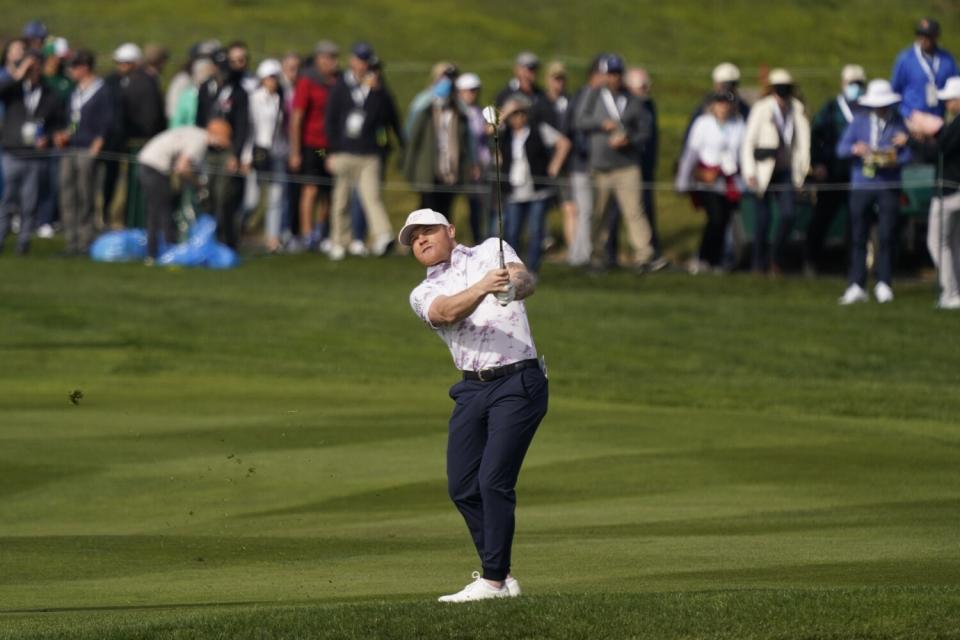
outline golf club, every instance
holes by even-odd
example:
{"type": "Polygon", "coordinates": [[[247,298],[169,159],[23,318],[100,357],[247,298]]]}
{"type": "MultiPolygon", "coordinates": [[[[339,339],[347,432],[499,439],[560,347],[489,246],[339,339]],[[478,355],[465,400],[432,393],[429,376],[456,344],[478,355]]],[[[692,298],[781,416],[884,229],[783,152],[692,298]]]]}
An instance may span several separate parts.
{"type": "MultiPolygon", "coordinates": [[[[500,114],[492,104],[482,109],[482,118],[494,129],[493,138],[494,162],[496,174],[496,187],[499,241],[499,260],[501,269],[506,268],[503,247],[503,239],[504,235],[500,167],[500,153],[499,134],[500,114]]],[[[511,281],[506,291],[500,292],[495,295],[501,306],[505,306],[515,299],[515,289],[511,281]]]]}

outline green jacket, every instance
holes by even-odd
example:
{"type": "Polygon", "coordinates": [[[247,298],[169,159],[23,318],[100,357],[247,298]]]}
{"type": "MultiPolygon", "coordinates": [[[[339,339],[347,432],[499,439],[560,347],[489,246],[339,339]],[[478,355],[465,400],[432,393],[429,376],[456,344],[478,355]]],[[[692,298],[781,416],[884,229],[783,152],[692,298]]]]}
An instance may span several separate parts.
{"type": "MultiPolygon", "coordinates": [[[[403,158],[403,173],[406,180],[419,192],[432,191],[431,185],[436,184],[437,144],[436,130],[433,126],[432,108],[428,107],[420,110],[415,117],[403,158]]],[[[458,167],[456,184],[466,184],[470,179],[473,167],[472,141],[467,116],[458,108],[458,167]]]]}

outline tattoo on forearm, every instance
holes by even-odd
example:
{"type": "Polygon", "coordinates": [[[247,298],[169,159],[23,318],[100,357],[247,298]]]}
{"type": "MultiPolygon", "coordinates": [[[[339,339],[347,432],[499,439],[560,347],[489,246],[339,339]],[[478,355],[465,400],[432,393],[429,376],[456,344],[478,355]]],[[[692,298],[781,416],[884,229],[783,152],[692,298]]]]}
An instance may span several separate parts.
{"type": "Polygon", "coordinates": [[[531,274],[525,270],[518,270],[511,274],[511,280],[513,283],[516,290],[516,299],[523,299],[533,294],[534,288],[534,280],[531,274]]]}

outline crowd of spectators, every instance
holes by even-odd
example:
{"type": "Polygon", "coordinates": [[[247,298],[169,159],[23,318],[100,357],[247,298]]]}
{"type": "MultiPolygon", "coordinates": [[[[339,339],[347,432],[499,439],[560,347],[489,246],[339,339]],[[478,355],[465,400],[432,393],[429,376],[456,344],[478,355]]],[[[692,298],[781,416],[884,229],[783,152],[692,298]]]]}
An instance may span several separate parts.
{"type": "MultiPolygon", "coordinates": [[[[124,43],[112,52],[113,69],[102,77],[95,52],[71,46],[34,20],[4,46],[0,83],[3,196],[0,202],[0,251],[9,232],[17,230],[16,252],[28,253],[32,235],[48,237],[61,228],[67,255],[84,255],[99,230],[120,226],[145,226],[152,259],[163,244],[176,242],[199,210],[216,216],[218,239],[234,249],[262,227],[262,246],[269,252],[317,251],[332,260],[390,253],[394,236],[383,195],[389,158],[397,151],[402,174],[422,206],[448,213],[459,196],[469,209],[469,232],[477,243],[496,232],[494,175],[501,173],[505,236],[536,273],[548,248],[562,242],[568,264],[602,271],[624,261],[619,251],[621,226],[631,268],[647,273],[669,266],[657,230],[655,189],[660,129],[649,74],[612,52],[595,56],[580,87],[572,88],[566,66],[523,51],[516,58],[511,79],[493,95],[500,114],[499,134],[483,117],[482,79],[448,61],[434,64],[426,87],[402,110],[384,76],[384,65],[369,42],[357,42],[344,54],[331,40],[320,40],[308,57],[291,53],[253,65],[245,42],[201,41],[190,48],[186,62],[162,85],[169,54],[162,46],[124,43]],[[551,238],[546,217],[554,207],[561,213],[561,238],[551,238]]],[[[840,303],[867,301],[867,246],[873,216],[877,217],[874,297],[880,302],[891,301],[902,167],[910,162],[941,162],[943,189],[931,206],[929,246],[942,280],[941,308],[959,308],[960,243],[958,129],[943,118],[960,110],[960,80],[953,57],[937,44],[941,32],[936,20],[923,19],[915,26],[916,41],[898,56],[890,79],[868,79],[862,67],[850,63],[841,70],[840,92],[810,118],[789,69],[777,68],[761,77],[762,95],[748,101],[740,91],[740,70],[729,62],[715,66],[712,91],[693,109],[676,166],[675,189],[688,194],[706,218],[699,251],[686,267],[692,273],[728,271],[736,266],[731,220],[748,201],[755,216],[751,269],[776,275],[788,269],[784,256],[796,225],[798,193],[812,190],[816,196],[803,250],[805,271],[819,269],[826,234],[840,210],[848,209],[849,285],[840,303]]]]}

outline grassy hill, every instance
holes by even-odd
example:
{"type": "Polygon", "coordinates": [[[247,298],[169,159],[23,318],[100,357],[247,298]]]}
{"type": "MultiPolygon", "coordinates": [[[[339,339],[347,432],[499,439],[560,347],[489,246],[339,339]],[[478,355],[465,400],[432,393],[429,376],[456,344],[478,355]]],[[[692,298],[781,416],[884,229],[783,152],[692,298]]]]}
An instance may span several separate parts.
{"type": "MultiPolygon", "coordinates": [[[[960,1],[853,0],[771,1],[748,0],[595,2],[520,0],[465,3],[452,0],[356,0],[346,3],[305,0],[192,0],[101,2],[86,0],[47,0],[40,4],[4,2],[4,31],[14,33],[30,18],[41,17],[53,31],[67,36],[72,44],[92,47],[102,52],[105,65],[109,52],[122,41],[165,43],[174,51],[173,65],[181,62],[189,44],[204,38],[243,39],[250,43],[255,59],[289,50],[308,52],[317,38],[330,37],[345,47],[357,39],[369,39],[387,63],[387,74],[402,106],[425,84],[430,64],[439,59],[453,59],[465,70],[477,71],[486,83],[488,98],[508,79],[513,58],[522,49],[536,50],[543,59],[559,58],[569,63],[574,80],[598,51],[620,51],[631,65],[644,65],[651,71],[662,120],[663,146],[659,179],[667,182],[691,110],[709,87],[710,68],[725,59],[741,65],[745,85],[755,84],[761,65],[791,68],[810,106],[815,109],[838,89],[840,66],[853,61],[864,65],[870,76],[888,76],[896,53],[912,40],[912,26],[921,15],[935,15],[942,21],[945,46],[960,51],[960,1]]],[[[687,200],[662,192],[662,227],[671,252],[681,256],[691,249],[702,217],[692,211],[687,200]]],[[[388,206],[396,218],[409,210],[414,200],[392,191],[388,206]]]]}
{"type": "Polygon", "coordinates": [[[443,451],[453,369],[443,345],[411,314],[405,296],[422,272],[409,258],[329,263],[311,256],[253,260],[236,271],[217,273],[36,259],[0,259],[0,355],[0,638],[465,637],[481,633],[527,637],[956,637],[960,566],[956,540],[959,429],[956,317],[932,311],[930,285],[902,284],[895,305],[837,308],[839,280],[769,282],[747,276],[701,279],[675,274],[594,278],[547,265],[542,288],[528,305],[538,344],[551,363],[551,407],[522,474],[515,568],[529,599],[457,611],[435,605],[434,596],[464,584],[476,564],[462,523],[445,496],[443,451]]]}

